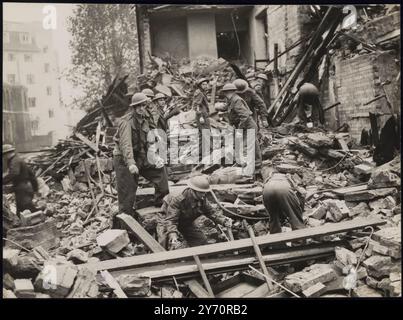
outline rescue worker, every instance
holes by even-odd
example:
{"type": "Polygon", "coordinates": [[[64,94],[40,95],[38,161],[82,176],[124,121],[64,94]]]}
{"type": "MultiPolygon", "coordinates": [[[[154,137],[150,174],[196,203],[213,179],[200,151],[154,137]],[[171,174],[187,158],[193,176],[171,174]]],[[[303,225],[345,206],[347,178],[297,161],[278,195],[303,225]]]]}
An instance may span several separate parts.
{"type": "Polygon", "coordinates": [[[38,192],[38,182],[33,171],[26,163],[15,151],[16,150],[11,144],[5,144],[3,147],[3,168],[7,168],[3,176],[3,184],[6,185],[12,182],[12,189],[15,193],[16,209],[17,216],[19,216],[21,212],[28,209],[33,213],[38,209],[34,206],[33,201],[34,193],[38,192]]]}
{"type": "Polygon", "coordinates": [[[194,93],[193,98],[192,104],[192,108],[196,113],[196,118],[197,126],[199,130],[199,159],[203,159],[202,147],[206,148],[209,144],[211,149],[211,129],[209,115],[209,102],[206,93],[208,86],[209,80],[206,78],[202,78],[197,81],[197,88],[194,93]]]}
{"type": "Polygon", "coordinates": [[[115,137],[116,145],[113,152],[114,158],[114,166],[116,173],[119,211],[132,215],[134,214],[133,207],[135,204],[136,192],[138,185],[138,175],[142,176],[154,184],[155,188],[155,195],[154,200],[156,206],[161,206],[163,197],[169,193],[167,172],[164,166],[164,160],[155,153],[156,147],[156,143],[151,143],[147,140],[149,131],[156,128],[153,120],[147,111],[147,106],[149,99],[142,93],[135,93],[132,98],[129,110],[119,121],[117,133],[115,137]]]}
{"type": "Polygon", "coordinates": [[[190,179],[188,183],[188,187],[180,194],[176,196],[169,195],[164,198],[164,202],[162,209],[165,214],[165,218],[162,222],[165,228],[168,240],[168,249],[170,250],[179,248],[180,244],[178,235],[180,233],[190,246],[198,246],[207,244],[207,238],[193,222],[200,216],[204,215],[217,224],[223,225],[228,228],[232,228],[232,219],[224,216],[221,212],[217,213],[213,208],[207,199],[207,195],[211,190],[208,179],[204,176],[195,176],[190,179]]]}
{"type": "Polygon", "coordinates": [[[152,108],[153,112],[154,122],[156,123],[157,127],[161,129],[166,133],[168,129],[168,120],[172,117],[178,114],[179,114],[179,109],[176,107],[170,110],[166,110],[168,106],[166,100],[167,99],[165,95],[161,93],[157,93],[153,99],[153,102],[154,108],[152,108]]]}
{"type": "Polygon", "coordinates": [[[256,80],[255,80],[253,88],[255,91],[264,102],[266,99],[266,91],[268,79],[267,75],[266,75],[262,73],[256,76],[256,80]]]}
{"type": "Polygon", "coordinates": [[[263,191],[263,199],[264,205],[270,216],[270,225],[269,223],[270,234],[279,233],[281,232],[281,224],[287,219],[293,230],[302,229],[306,227],[303,221],[304,200],[302,194],[299,193],[294,183],[283,174],[281,174],[273,170],[265,180],[265,183],[263,191]]]}
{"type": "Polygon", "coordinates": [[[249,108],[252,112],[253,119],[256,124],[258,124],[258,115],[260,115],[263,126],[267,128],[268,126],[268,113],[267,108],[264,102],[260,96],[251,88],[249,88],[248,82],[242,79],[236,79],[233,83],[236,88],[236,92],[246,103],[249,108]]]}
{"type": "Polygon", "coordinates": [[[297,108],[299,120],[304,124],[312,123],[313,126],[317,126],[320,124],[324,125],[324,112],[321,104],[319,98],[319,92],[318,88],[314,85],[310,83],[304,83],[299,89],[296,97],[297,101],[297,108]]]}
{"type": "MultiPolygon", "coordinates": [[[[255,134],[255,152],[254,150],[255,158],[255,174],[259,174],[261,169],[262,161],[261,151],[259,146],[257,137],[258,131],[257,125],[252,116],[252,111],[248,107],[245,101],[236,93],[237,89],[233,83],[228,83],[230,84],[225,84],[221,91],[225,96],[227,100],[227,105],[222,107],[216,105],[216,109],[222,111],[227,110],[230,124],[234,126],[237,129],[243,129],[244,146],[246,145],[248,149],[247,153],[250,157],[252,150],[250,144],[247,144],[247,135],[246,130],[253,129],[255,134]]],[[[246,163],[241,164],[246,166],[246,163]]]]}

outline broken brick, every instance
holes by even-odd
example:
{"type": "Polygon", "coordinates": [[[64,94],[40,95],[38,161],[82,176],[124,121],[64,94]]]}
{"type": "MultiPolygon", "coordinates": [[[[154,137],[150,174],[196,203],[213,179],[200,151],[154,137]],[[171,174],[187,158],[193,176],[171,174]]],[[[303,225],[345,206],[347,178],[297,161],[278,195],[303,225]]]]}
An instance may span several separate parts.
{"type": "Polygon", "coordinates": [[[368,274],[373,277],[378,278],[389,275],[391,271],[392,264],[391,257],[387,256],[374,255],[364,261],[363,264],[367,269],[368,274]]]}
{"type": "Polygon", "coordinates": [[[363,175],[365,176],[370,175],[374,167],[366,164],[359,164],[361,165],[356,165],[354,168],[354,173],[358,175],[363,175]]]}
{"type": "Polygon", "coordinates": [[[325,292],[326,288],[326,286],[319,282],[314,285],[303,291],[302,290],[302,294],[306,297],[318,297],[323,293],[325,292]]]}
{"type": "Polygon", "coordinates": [[[22,298],[31,298],[35,296],[34,289],[34,287],[30,279],[18,279],[14,280],[14,291],[17,297],[22,298]]]}
{"type": "Polygon", "coordinates": [[[74,249],[67,254],[67,260],[70,260],[74,262],[75,264],[84,263],[88,262],[88,253],[87,253],[80,249],[74,249]]]}
{"type": "Polygon", "coordinates": [[[103,248],[113,253],[117,253],[130,243],[130,242],[127,231],[126,230],[114,229],[110,229],[98,236],[96,240],[98,245],[102,248],[103,248]]]}
{"type": "Polygon", "coordinates": [[[347,266],[354,266],[358,263],[356,255],[351,251],[342,247],[336,247],[335,250],[335,256],[338,262],[339,261],[342,265],[347,266]]]}
{"type": "Polygon", "coordinates": [[[312,218],[317,219],[319,220],[324,218],[326,214],[327,210],[327,205],[323,203],[320,204],[320,205],[313,209],[313,211],[308,215],[312,218]]]}
{"type": "Polygon", "coordinates": [[[344,201],[338,200],[327,200],[326,202],[328,207],[327,216],[326,214],[326,219],[334,222],[338,222],[349,216],[350,211],[346,205],[344,201]]]}
{"type": "Polygon", "coordinates": [[[35,281],[35,286],[36,290],[40,292],[49,294],[52,298],[61,298],[67,296],[67,295],[72,287],[78,272],[76,267],[67,264],[63,265],[50,264],[46,264],[38,276],[35,281]]]}
{"type": "Polygon", "coordinates": [[[372,288],[367,285],[363,285],[353,289],[352,295],[355,297],[382,297],[382,294],[380,293],[376,290],[372,288]]]}
{"type": "Polygon", "coordinates": [[[385,228],[381,229],[373,234],[373,239],[383,246],[387,246],[388,247],[392,250],[400,251],[401,249],[401,231],[400,227],[387,227],[389,228],[385,228]]]}
{"type": "Polygon", "coordinates": [[[46,216],[44,215],[43,211],[39,211],[32,213],[28,210],[24,210],[20,215],[21,222],[23,226],[32,226],[45,221],[46,216]]]}
{"type": "Polygon", "coordinates": [[[357,215],[365,217],[366,216],[370,213],[370,209],[368,205],[364,202],[360,202],[359,204],[350,209],[349,217],[350,215],[350,217],[359,216],[357,215]]]}
{"type": "Polygon", "coordinates": [[[132,275],[128,274],[125,274],[120,276],[116,279],[124,292],[129,296],[139,297],[143,297],[147,296],[150,291],[151,287],[151,278],[148,277],[132,275]]]}
{"type": "Polygon", "coordinates": [[[315,264],[306,268],[299,272],[292,274],[286,276],[284,284],[289,289],[294,292],[299,292],[307,289],[315,284],[319,282],[324,283],[337,279],[337,274],[330,265],[326,264],[315,264]]]}
{"type": "Polygon", "coordinates": [[[391,187],[400,186],[401,182],[399,176],[389,170],[386,170],[378,167],[372,174],[368,182],[368,188],[371,189],[384,188],[391,187]]]}

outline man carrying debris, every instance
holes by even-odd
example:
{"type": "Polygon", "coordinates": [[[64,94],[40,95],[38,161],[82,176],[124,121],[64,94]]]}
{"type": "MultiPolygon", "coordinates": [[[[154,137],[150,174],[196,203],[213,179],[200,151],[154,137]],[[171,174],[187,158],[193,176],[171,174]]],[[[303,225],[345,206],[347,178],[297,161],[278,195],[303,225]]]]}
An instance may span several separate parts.
{"type": "Polygon", "coordinates": [[[168,129],[168,120],[172,117],[178,114],[179,114],[179,109],[176,107],[168,111],[167,108],[166,96],[165,95],[161,93],[157,93],[153,98],[153,105],[152,112],[155,124],[166,133],[168,129]]]}
{"type": "Polygon", "coordinates": [[[167,172],[164,166],[164,160],[155,153],[156,143],[150,143],[147,138],[151,129],[157,129],[153,120],[147,111],[147,106],[149,99],[142,93],[135,93],[132,98],[129,110],[120,120],[117,133],[115,137],[116,145],[113,152],[114,158],[114,166],[116,173],[117,186],[119,207],[119,211],[133,215],[133,207],[135,203],[136,192],[138,185],[138,175],[142,176],[154,184],[155,188],[155,206],[161,206],[163,197],[169,193],[167,172]]]}
{"type": "Polygon", "coordinates": [[[303,217],[304,199],[297,189],[293,182],[284,175],[273,170],[266,179],[263,191],[263,199],[264,205],[270,216],[270,234],[278,233],[282,232],[281,223],[287,219],[293,230],[305,228],[303,217]]]}
{"type": "MultiPolygon", "coordinates": [[[[248,151],[247,154],[251,157],[253,144],[252,145],[247,143],[247,130],[253,130],[255,139],[254,140],[255,170],[255,174],[259,174],[261,169],[262,159],[260,147],[257,139],[258,129],[257,125],[252,116],[252,113],[245,101],[236,93],[237,89],[234,84],[230,83],[231,84],[225,84],[221,91],[225,96],[227,100],[227,105],[223,107],[217,106],[216,105],[216,109],[220,111],[228,110],[229,122],[237,129],[243,129],[243,146],[247,145],[246,146],[248,151]]],[[[246,165],[246,162],[241,164],[246,165]]]]}
{"type": "Polygon", "coordinates": [[[318,88],[314,85],[310,83],[304,83],[299,89],[296,97],[297,103],[298,116],[301,123],[308,125],[308,123],[312,123],[312,126],[317,126],[320,124],[324,125],[324,112],[321,104],[319,98],[319,92],[318,88]]]}
{"type": "Polygon", "coordinates": [[[176,249],[181,246],[177,236],[180,232],[190,246],[198,246],[207,244],[207,238],[198,228],[193,222],[200,216],[204,215],[217,224],[230,228],[232,227],[232,219],[226,217],[221,213],[216,213],[207,199],[207,193],[211,191],[210,185],[208,179],[204,176],[197,176],[191,178],[188,183],[188,187],[180,194],[176,196],[169,195],[164,198],[164,202],[162,209],[166,215],[163,222],[168,238],[168,250],[176,249]]]}
{"type": "Polygon", "coordinates": [[[267,108],[264,102],[260,96],[251,88],[249,88],[248,82],[242,79],[236,79],[233,83],[236,88],[236,92],[246,103],[249,108],[253,114],[253,119],[256,124],[258,124],[258,114],[260,115],[263,126],[267,128],[268,126],[268,115],[267,108]]]}
{"type": "Polygon", "coordinates": [[[192,105],[192,109],[196,111],[196,120],[199,131],[199,159],[202,159],[203,155],[202,151],[202,147],[209,145],[210,139],[210,128],[211,130],[209,115],[209,104],[208,99],[206,93],[208,86],[209,79],[202,78],[197,81],[197,88],[194,93],[192,105]]]}
{"type": "Polygon", "coordinates": [[[7,144],[3,146],[3,170],[6,169],[6,171],[3,175],[3,184],[12,183],[14,194],[15,192],[16,210],[17,216],[23,211],[27,209],[31,211],[32,213],[37,211],[37,209],[32,202],[34,195],[34,193],[38,191],[38,183],[34,173],[28,166],[23,159],[21,159],[15,151],[15,148],[11,145],[7,144]]]}

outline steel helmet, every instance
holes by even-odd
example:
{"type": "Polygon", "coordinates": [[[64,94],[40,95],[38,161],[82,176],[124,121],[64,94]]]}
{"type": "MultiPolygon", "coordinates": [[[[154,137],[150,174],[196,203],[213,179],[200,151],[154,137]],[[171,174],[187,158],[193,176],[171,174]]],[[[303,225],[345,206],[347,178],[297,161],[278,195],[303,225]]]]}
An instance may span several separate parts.
{"type": "Polygon", "coordinates": [[[9,144],[5,144],[4,146],[3,144],[3,154],[5,154],[16,150],[15,147],[9,144]]]}
{"type": "Polygon", "coordinates": [[[151,89],[147,88],[145,89],[144,89],[140,92],[144,93],[147,97],[153,98],[154,97],[154,93],[151,89]]]}
{"type": "Polygon", "coordinates": [[[145,102],[149,100],[149,99],[145,94],[140,92],[141,93],[135,93],[132,97],[130,106],[135,106],[145,102]]]}
{"type": "Polygon", "coordinates": [[[209,192],[211,191],[210,184],[206,176],[200,175],[202,176],[196,176],[189,179],[188,183],[188,187],[193,190],[195,191],[202,192],[209,192]]]}
{"type": "Polygon", "coordinates": [[[268,79],[267,75],[266,75],[262,73],[260,74],[258,74],[256,78],[258,78],[262,79],[266,81],[268,81],[268,79]]]}
{"type": "Polygon", "coordinates": [[[199,87],[203,82],[208,82],[210,81],[206,78],[202,78],[198,80],[196,81],[198,82],[196,82],[199,87]]]}
{"type": "Polygon", "coordinates": [[[154,96],[153,101],[155,100],[164,99],[167,97],[165,95],[161,93],[158,93],[154,96]]]}
{"type": "Polygon", "coordinates": [[[235,91],[237,90],[236,86],[232,83],[228,83],[224,85],[221,91],[235,91]]]}
{"type": "Polygon", "coordinates": [[[233,83],[236,88],[236,91],[240,93],[245,92],[248,88],[249,87],[248,82],[242,79],[236,79],[233,83]]]}

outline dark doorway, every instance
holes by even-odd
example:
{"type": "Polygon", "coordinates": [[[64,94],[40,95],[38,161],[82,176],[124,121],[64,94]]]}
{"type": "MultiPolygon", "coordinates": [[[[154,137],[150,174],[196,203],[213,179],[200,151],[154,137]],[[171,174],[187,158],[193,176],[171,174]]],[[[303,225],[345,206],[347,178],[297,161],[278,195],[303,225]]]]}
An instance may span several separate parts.
{"type": "Polygon", "coordinates": [[[239,33],[237,38],[236,32],[229,32],[221,32],[217,33],[217,46],[218,56],[229,61],[240,60],[242,56],[241,48],[241,44],[239,42],[239,33]]]}

